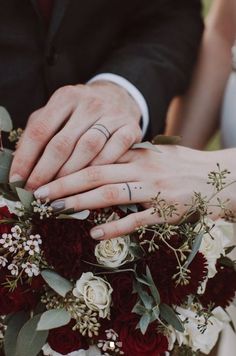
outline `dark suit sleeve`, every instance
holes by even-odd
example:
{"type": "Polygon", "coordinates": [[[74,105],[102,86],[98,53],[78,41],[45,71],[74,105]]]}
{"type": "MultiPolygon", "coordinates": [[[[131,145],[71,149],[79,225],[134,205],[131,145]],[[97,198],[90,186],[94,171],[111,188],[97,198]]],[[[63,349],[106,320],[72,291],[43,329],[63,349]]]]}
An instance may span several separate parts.
{"type": "Polygon", "coordinates": [[[122,39],[105,62],[99,69],[97,74],[107,72],[113,73],[124,77],[137,87],[143,95],[147,102],[150,116],[150,135],[155,135],[163,131],[164,128],[166,115],[170,102],[174,96],[182,94],[186,89],[190,79],[193,66],[196,56],[203,29],[203,23],[201,15],[201,4],[199,0],[162,0],[158,1],[148,0],[138,9],[136,9],[136,16],[121,37],[122,39]]]}

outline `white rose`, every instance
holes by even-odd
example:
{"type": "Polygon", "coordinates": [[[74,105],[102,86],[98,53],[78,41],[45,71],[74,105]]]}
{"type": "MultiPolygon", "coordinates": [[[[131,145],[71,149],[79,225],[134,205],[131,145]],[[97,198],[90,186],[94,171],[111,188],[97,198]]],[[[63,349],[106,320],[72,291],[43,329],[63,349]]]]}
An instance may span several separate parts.
{"type": "Polygon", "coordinates": [[[203,235],[202,243],[199,250],[205,257],[208,263],[208,278],[213,278],[217,272],[216,269],[216,261],[220,258],[221,254],[225,256],[225,248],[233,244],[234,235],[233,228],[233,224],[220,220],[214,222],[210,220],[208,222],[209,227],[215,225],[210,231],[210,232],[203,235]]]}
{"type": "MultiPolygon", "coordinates": [[[[88,350],[81,349],[67,354],[67,356],[100,356],[101,354],[100,350],[95,346],[90,346],[88,350]]],[[[42,349],[43,353],[43,355],[48,356],[63,356],[63,355],[53,350],[48,343],[44,345],[42,349]]]]}
{"type": "Polygon", "coordinates": [[[182,321],[189,319],[185,324],[185,333],[180,333],[176,331],[176,335],[180,345],[182,344],[187,345],[194,351],[200,350],[203,354],[209,354],[215,345],[219,337],[219,334],[230,321],[229,317],[224,310],[220,307],[215,308],[212,312],[213,315],[209,318],[208,322],[207,327],[204,333],[201,333],[201,330],[199,330],[199,326],[205,324],[205,320],[203,316],[197,316],[195,311],[188,309],[177,307],[177,311],[180,315],[179,316],[182,321]]]}
{"type": "Polygon", "coordinates": [[[81,278],[76,282],[76,286],[73,291],[74,295],[79,298],[83,298],[85,303],[89,309],[99,312],[99,317],[105,318],[109,315],[110,311],[111,299],[111,295],[113,290],[110,284],[106,281],[100,277],[95,277],[92,272],[88,272],[82,274],[81,278]]]}
{"type": "Polygon", "coordinates": [[[107,267],[115,268],[120,266],[124,264],[129,261],[132,261],[134,258],[132,254],[131,255],[129,250],[130,242],[130,237],[128,236],[123,236],[125,237],[120,237],[112,239],[100,241],[101,242],[96,245],[95,251],[95,255],[99,264],[103,265],[107,267]]]}

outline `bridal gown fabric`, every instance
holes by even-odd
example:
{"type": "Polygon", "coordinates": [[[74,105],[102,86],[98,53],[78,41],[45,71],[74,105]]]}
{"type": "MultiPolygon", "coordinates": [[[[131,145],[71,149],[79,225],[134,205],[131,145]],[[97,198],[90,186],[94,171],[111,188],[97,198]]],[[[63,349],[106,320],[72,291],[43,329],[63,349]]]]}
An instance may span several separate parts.
{"type": "MultiPolygon", "coordinates": [[[[222,146],[225,148],[236,147],[236,45],[232,48],[233,60],[233,70],[229,78],[226,88],[223,102],[221,120],[221,136],[222,146]]],[[[236,356],[236,335],[229,326],[223,333],[222,338],[219,349],[218,356],[236,356]]],[[[229,308],[228,310],[236,329],[236,305],[229,308]]],[[[234,226],[235,236],[235,243],[236,241],[236,225],[234,226]]],[[[236,252],[234,252],[234,259],[236,259],[236,252]]],[[[235,163],[236,165],[236,158],[235,163]]]]}

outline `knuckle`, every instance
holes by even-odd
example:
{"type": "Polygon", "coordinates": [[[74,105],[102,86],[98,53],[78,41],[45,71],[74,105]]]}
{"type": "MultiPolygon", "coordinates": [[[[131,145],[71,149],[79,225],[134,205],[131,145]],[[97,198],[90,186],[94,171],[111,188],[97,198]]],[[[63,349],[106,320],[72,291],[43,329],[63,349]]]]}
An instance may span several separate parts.
{"type": "Polygon", "coordinates": [[[113,236],[117,236],[118,237],[123,235],[120,224],[116,222],[113,222],[112,225],[111,230],[113,231],[111,231],[113,236]]]}
{"type": "Polygon", "coordinates": [[[128,130],[125,131],[124,130],[120,136],[120,140],[123,147],[130,147],[134,141],[134,136],[133,132],[131,132],[128,130]]]}
{"type": "Polygon", "coordinates": [[[102,189],[102,194],[103,198],[107,204],[112,204],[116,203],[119,197],[119,189],[113,185],[108,185],[103,188],[102,189]]]}
{"type": "Polygon", "coordinates": [[[101,171],[99,167],[95,166],[91,166],[87,168],[86,167],[84,174],[85,172],[85,179],[90,183],[92,183],[97,182],[101,180],[101,171]]]}
{"type": "Polygon", "coordinates": [[[88,134],[85,138],[81,139],[81,141],[80,143],[84,146],[84,150],[90,152],[97,152],[98,147],[100,143],[101,138],[102,138],[100,134],[99,137],[96,133],[96,140],[95,138],[95,134],[93,135],[88,134]]]}
{"type": "Polygon", "coordinates": [[[49,131],[49,125],[44,121],[43,120],[39,121],[34,121],[36,120],[32,121],[31,122],[28,126],[28,136],[32,139],[38,141],[44,141],[49,131]]]}
{"type": "Polygon", "coordinates": [[[64,135],[61,134],[54,137],[50,142],[48,146],[49,146],[49,148],[58,153],[58,152],[61,153],[61,152],[66,153],[69,151],[70,147],[69,143],[70,141],[68,136],[64,135]]]}
{"type": "Polygon", "coordinates": [[[52,97],[52,100],[60,100],[64,97],[68,98],[72,98],[76,96],[78,92],[78,88],[72,85],[66,85],[56,90],[52,97]]]}
{"type": "Polygon", "coordinates": [[[104,103],[102,99],[103,98],[95,97],[90,97],[88,101],[88,106],[93,112],[97,112],[100,111],[104,103]]]}
{"type": "Polygon", "coordinates": [[[133,224],[134,228],[140,227],[140,226],[144,225],[144,221],[142,217],[141,218],[140,214],[133,214],[133,224]]]}

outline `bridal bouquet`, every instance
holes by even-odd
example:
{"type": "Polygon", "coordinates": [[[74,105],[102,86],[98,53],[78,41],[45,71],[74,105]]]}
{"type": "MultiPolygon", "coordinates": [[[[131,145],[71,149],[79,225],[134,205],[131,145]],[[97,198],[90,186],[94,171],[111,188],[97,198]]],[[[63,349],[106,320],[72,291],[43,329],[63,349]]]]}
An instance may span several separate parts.
{"type": "MultiPolygon", "coordinates": [[[[42,355],[97,356],[101,355],[156,356],[168,353],[175,355],[193,355],[208,354],[215,344],[222,329],[231,321],[225,309],[234,301],[236,290],[236,275],[235,262],[228,256],[234,248],[232,224],[223,220],[214,223],[208,218],[212,200],[197,193],[193,194],[193,201],[187,212],[178,225],[165,224],[149,226],[142,226],[131,234],[104,241],[95,241],[90,238],[89,231],[93,226],[122,217],[141,207],[135,206],[123,206],[92,211],[54,213],[48,203],[35,200],[33,194],[23,189],[22,181],[11,185],[7,180],[12,153],[2,148],[0,155],[0,188],[2,196],[0,204],[0,348],[4,356],[33,356],[42,355]]],[[[152,199],[153,213],[166,218],[176,213],[177,206],[168,204],[159,193],[152,199]]],[[[213,188],[213,197],[226,186],[227,169],[222,171],[218,166],[218,171],[209,173],[209,182],[213,188]]],[[[219,209],[228,220],[233,217],[225,202],[218,200],[219,209]]],[[[11,130],[8,116],[3,112],[2,129],[11,130]]]]}

